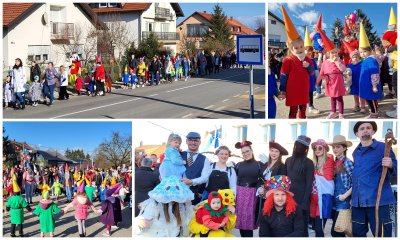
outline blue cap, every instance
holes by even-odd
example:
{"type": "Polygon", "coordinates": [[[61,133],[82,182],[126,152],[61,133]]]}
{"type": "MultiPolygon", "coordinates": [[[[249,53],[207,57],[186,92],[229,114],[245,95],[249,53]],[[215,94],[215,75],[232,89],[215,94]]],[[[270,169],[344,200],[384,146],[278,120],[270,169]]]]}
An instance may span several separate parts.
{"type": "Polygon", "coordinates": [[[195,132],[189,132],[186,137],[186,138],[191,139],[201,139],[201,137],[199,133],[195,132]]]}

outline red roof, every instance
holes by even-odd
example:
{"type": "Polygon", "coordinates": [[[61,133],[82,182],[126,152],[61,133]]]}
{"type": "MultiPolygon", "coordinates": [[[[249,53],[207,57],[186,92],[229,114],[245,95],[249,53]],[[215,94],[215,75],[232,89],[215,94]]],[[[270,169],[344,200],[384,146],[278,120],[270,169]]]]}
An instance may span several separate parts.
{"type": "MultiPolygon", "coordinates": [[[[231,17],[232,18],[227,18],[228,26],[231,30],[232,26],[233,28],[232,34],[235,35],[247,34],[249,35],[258,34],[258,33],[236,20],[231,17]],[[237,31],[240,26],[240,32],[237,32],[237,31]]],[[[213,16],[212,14],[204,12],[195,12],[193,15],[197,14],[204,18],[208,21],[212,21],[211,20],[213,16]]]]}
{"type": "Polygon", "coordinates": [[[34,5],[36,3],[3,3],[3,26],[7,26],[34,5]]]}
{"type": "Polygon", "coordinates": [[[101,8],[97,8],[99,7],[93,8],[93,10],[94,12],[99,13],[118,12],[137,11],[143,11],[147,9],[152,4],[150,3],[122,3],[122,7],[115,7],[109,8],[111,7],[101,8]]]}

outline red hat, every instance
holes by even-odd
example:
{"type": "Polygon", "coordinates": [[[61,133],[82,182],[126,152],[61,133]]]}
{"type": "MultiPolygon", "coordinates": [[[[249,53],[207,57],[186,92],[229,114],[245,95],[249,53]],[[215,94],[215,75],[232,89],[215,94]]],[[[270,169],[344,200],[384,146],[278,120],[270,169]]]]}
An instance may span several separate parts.
{"type": "Polygon", "coordinates": [[[223,201],[222,196],[217,192],[216,191],[212,191],[208,196],[208,204],[211,205],[212,198],[213,199],[217,198],[220,199],[221,204],[221,208],[223,207],[223,203],[222,205],[223,201]]]}
{"type": "Polygon", "coordinates": [[[44,175],[42,178],[42,183],[45,184],[46,183],[46,179],[44,175]]]}
{"type": "Polygon", "coordinates": [[[316,27],[318,31],[322,30],[322,12],[318,19],[316,26],[316,27]]]}
{"type": "Polygon", "coordinates": [[[348,43],[346,41],[342,41],[342,42],[350,56],[351,58],[354,54],[358,53],[358,49],[352,46],[348,43]]]}
{"type": "Polygon", "coordinates": [[[67,162],[65,166],[65,171],[69,171],[69,168],[67,162]]]}
{"type": "Polygon", "coordinates": [[[396,44],[397,36],[397,32],[393,31],[386,31],[383,36],[382,38],[382,42],[383,44],[386,48],[391,46],[395,46],[396,44]],[[388,44],[390,43],[391,45],[388,44]]]}
{"type": "Polygon", "coordinates": [[[346,36],[350,34],[348,26],[345,20],[344,23],[344,27],[343,32],[344,36],[346,36]]]}
{"type": "Polygon", "coordinates": [[[325,47],[325,51],[327,52],[331,51],[336,48],[336,47],[330,39],[326,36],[325,32],[320,29],[318,29],[319,34],[320,33],[322,41],[323,41],[325,47]]]}

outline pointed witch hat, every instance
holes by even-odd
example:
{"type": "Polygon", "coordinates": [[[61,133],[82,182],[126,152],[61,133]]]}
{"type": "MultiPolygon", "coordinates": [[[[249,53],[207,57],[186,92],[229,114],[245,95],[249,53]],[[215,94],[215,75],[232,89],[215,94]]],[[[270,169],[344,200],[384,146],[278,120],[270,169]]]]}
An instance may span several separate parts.
{"type": "Polygon", "coordinates": [[[116,182],[117,184],[116,180],[117,179],[113,176],[111,179],[111,185],[115,184],[116,182]]]}
{"type": "Polygon", "coordinates": [[[85,192],[85,181],[83,181],[85,180],[81,181],[81,183],[78,187],[77,192],[81,192],[81,193],[85,192]]]}
{"type": "Polygon", "coordinates": [[[118,192],[122,187],[122,185],[119,185],[119,186],[112,188],[111,188],[107,190],[106,191],[106,196],[108,197],[115,193],[116,192],[118,192]]]}
{"type": "Polygon", "coordinates": [[[288,41],[290,42],[296,39],[301,38],[296,29],[294,25],[286,11],[283,5],[282,6],[282,12],[284,19],[285,26],[287,34],[288,41]]]}
{"type": "Polygon", "coordinates": [[[304,43],[304,47],[308,47],[313,46],[313,43],[310,37],[310,35],[307,27],[306,25],[305,30],[304,43]]]}
{"type": "Polygon", "coordinates": [[[69,168],[67,162],[65,166],[65,171],[69,171],[69,168]]]}
{"type": "Polygon", "coordinates": [[[359,42],[359,48],[366,48],[371,47],[364,27],[362,21],[360,24],[359,42]]]}
{"type": "Polygon", "coordinates": [[[332,50],[336,47],[332,41],[326,36],[325,32],[320,29],[317,31],[320,33],[322,41],[323,41],[325,47],[325,51],[328,52],[332,50]]]}
{"type": "Polygon", "coordinates": [[[350,32],[347,24],[345,20],[344,23],[344,27],[343,32],[344,36],[346,36],[350,34],[350,32]]]}
{"type": "Polygon", "coordinates": [[[322,30],[322,12],[319,17],[317,22],[316,27],[318,31],[322,30]]]}
{"type": "Polygon", "coordinates": [[[20,192],[20,188],[16,180],[12,180],[13,192],[16,193],[20,192]]]}
{"type": "Polygon", "coordinates": [[[354,55],[356,53],[358,53],[358,49],[350,45],[350,44],[343,40],[342,42],[348,53],[349,53],[350,57],[354,55]]]}
{"type": "Polygon", "coordinates": [[[391,7],[389,19],[388,24],[388,26],[393,25],[397,25],[397,21],[394,11],[393,7],[391,7]]]}

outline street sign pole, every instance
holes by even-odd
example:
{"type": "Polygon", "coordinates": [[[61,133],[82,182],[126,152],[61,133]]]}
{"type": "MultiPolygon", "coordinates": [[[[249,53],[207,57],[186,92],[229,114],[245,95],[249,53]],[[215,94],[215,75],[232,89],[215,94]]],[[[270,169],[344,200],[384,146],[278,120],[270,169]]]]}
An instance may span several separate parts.
{"type": "Polygon", "coordinates": [[[253,83],[253,65],[250,65],[250,92],[249,90],[250,97],[249,95],[250,103],[250,118],[254,118],[254,100],[253,83]]]}

